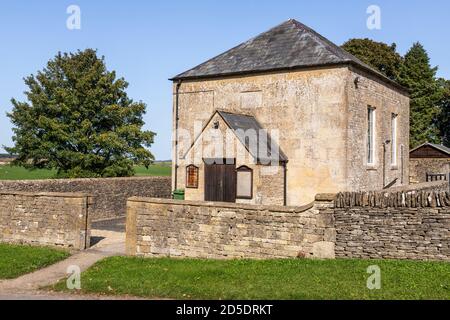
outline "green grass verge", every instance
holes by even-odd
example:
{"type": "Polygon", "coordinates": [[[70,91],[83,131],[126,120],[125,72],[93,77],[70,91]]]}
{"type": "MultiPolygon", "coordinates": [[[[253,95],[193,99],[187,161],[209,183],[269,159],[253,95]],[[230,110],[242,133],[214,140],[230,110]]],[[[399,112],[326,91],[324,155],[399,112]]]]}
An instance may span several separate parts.
{"type": "MultiPolygon", "coordinates": [[[[0,180],[31,180],[50,179],[55,178],[56,174],[56,170],[44,170],[40,169],[34,170],[28,170],[22,167],[13,166],[7,165],[2,165],[0,168],[0,180]]],[[[135,168],[136,176],[171,176],[171,166],[164,163],[160,164],[159,163],[149,167],[149,170],[142,166],[138,166],[135,168]]]]}
{"type": "Polygon", "coordinates": [[[0,244],[0,279],[13,279],[25,274],[29,273],[48,266],[64,259],[70,255],[68,252],[61,250],[43,247],[37,247],[16,245],[0,244]]]}
{"type": "MultiPolygon", "coordinates": [[[[331,260],[327,261],[301,260],[269,260],[265,261],[245,260],[218,261],[214,260],[193,260],[147,259],[123,257],[113,257],[99,262],[82,275],[82,289],[85,293],[127,295],[154,298],[199,299],[264,299],[298,300],[319,299],[347,300],[362,299],[450,299],[450,263],[398,261],[331,260]],[[379,265],[382,273],[382,290],[367,290],[368,273],[367,268],[372,265],[379,265]]],[[[56,286],[56,290],[65,290],[64,282],[56,286]]]]}

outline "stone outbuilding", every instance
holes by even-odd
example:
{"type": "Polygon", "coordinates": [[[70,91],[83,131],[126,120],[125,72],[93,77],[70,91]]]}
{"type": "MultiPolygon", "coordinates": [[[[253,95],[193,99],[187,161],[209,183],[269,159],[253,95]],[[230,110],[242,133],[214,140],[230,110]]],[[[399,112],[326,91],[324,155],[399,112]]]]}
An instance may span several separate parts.
{"type": "Polygon", "coordinates": [[[410,181],[412,184],[428,182],[438,180],[450,180],[450,148],[440,145],[429,143],[425,143],[410,151],[410,181]]]}
{"type": "Polygon", "coordinates": [[[405,89],[359,60],[308,27],[295,20],[290,20],[204,63],[173,78],[173,128],[175,140],[173,147],[173,189],[185,189],[186,200],[214,201],[272,205],[301,205],[310,203],[318,193],[334,193],[339,191],[376,190],[409,183],[409,97],[405,89]]]}

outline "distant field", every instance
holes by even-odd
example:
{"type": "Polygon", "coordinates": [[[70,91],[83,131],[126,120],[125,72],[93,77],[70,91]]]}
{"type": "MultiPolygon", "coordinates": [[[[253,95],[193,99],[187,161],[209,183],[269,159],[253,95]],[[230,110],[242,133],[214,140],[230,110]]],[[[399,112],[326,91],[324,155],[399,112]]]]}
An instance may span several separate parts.
{"type": "MultiPolygon", "coordinates": [[[[54,178],[56,174],[56,170],[28,170],[22,167],[18,167],[7,165],[0,165],[0,180],[30,180],[49,179],[54,178]]],[[[171,176],[171,167],[169,162],[165,162],[163,163],[158,163],[151,166],[147,169],[142,166],[138,166],[135,168],[136,172],[136,176],[171,176]]]]}
{"type": "Polygon", "coordinates": [[[158,163],[151,166],[147,170],[146,168],[142,166],[138,166],[135,168],[136,174],[136,176],[171,176],[171,164],[169,163],[158,163]]]}

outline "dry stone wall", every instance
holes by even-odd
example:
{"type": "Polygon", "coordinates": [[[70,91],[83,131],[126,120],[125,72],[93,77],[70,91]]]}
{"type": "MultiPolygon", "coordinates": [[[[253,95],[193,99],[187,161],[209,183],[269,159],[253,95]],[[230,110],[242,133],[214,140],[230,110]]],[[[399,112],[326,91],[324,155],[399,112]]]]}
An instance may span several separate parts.
{"type": "Polygon", "coordinates": [[[334,215],[336,235],[336,243],[335,252],[337,257],[342,258],[397,259],[438,260],[450,261],[450,192],[418,191],[387,193],[383,192],[353,193],[343,193],[338,195],[335,202],[334,215]]]}
{"type": "Polygon", "coordinates": [[[63,247],[79,250],[85,249],[89,246],[90,240],[90,229],[89,210],[90,198],[84,194],[77,194],[41,193],[37,194],[22,192],[8,192],[0,191],[0,242],[63,247]]]}
{"type": "Polygon", "coordinates": [[[437,159],[429,158],[410,158],[410,183],[422,183],[426,181],[427,174],[450,174],[450,158],[435,158],[437,159]]]}
{"type": "Polygon", "coordinates": [[[217,203],[209,203],[142,198],[133,198],[128,200],[127,233],[127,254],[147,257],[162,256],[224,259],[229,258],[307,258],[334,258],[334,245],[335,237],[332,212],[328,209],[332,202],[328,198],[305,207],[279,207],[217,203]]]}
{"type": "Polygon", "coordinates": [[[132,177],[130,178],[90,179],[71,179],[49,180],[2,181],[0,181],[0,192],[6,191],[17,192],[26,192],[37,193],[42,192],[71,193],[76,192],[86,193],[92,196],[93,202],[91,209],[91,214],[92,220],[98,220],[124,216],[126,215],[126,202],[129,197],[136,196],[163,198],[171,198],[171,177],[132,177]]]}
{"type": "Polygon", "coordinates": [[[413,190],[348,193],[325,195],[318,195],[314,203],[305,207],[282,207],[212,203],[142,198],[131,198],[128,202],[127,227],[127,254],[147,257],[158,256],[209,258],[336,258],[393,259],[431,260],[450,261],[450,193],[446,191],[437,183],[422,186],[420,191],[413,190]]]}
{"type": "Polygon", "coordinates": [[[450,192],[450,183],[447,181],[437,181],[433,182],[425,182],[416,184],[412,184],[407,186],[396,187],[388,189],[383,191],[385,192],[393,193],[398,192],[418,192],[422,191],[445,192],[450,192]]]}

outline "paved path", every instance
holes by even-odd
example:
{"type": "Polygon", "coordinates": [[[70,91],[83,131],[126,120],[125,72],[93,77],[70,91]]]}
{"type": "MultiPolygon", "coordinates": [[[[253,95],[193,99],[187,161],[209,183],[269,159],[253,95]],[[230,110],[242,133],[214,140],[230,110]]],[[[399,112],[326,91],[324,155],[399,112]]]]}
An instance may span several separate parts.
{"type": "Polygon", "coordinates": [[[117,218],[111,219],[106,220],[98,221],[92,223],[92,229],[93,229],[118,232],[125,232],[126,230],[126,217],[121,217],[117,218]]]}
{"type": "MultiPolygon", "coordinates": [[[[53,299],[57,300],[62,299],[71,299],[75,300],[86,299],[110,299],[108,297],[90,296],[72,295],[56,293],[50,293],[40,290],[40,288],[51,286],[60,280],[68,277],[67,268],[70,266],[78,266],[83,272],[97,262],[107,257],[116,256],[125,254],[125,234],[111,231],[97,230],[92,230],[92,234],[93,238],[99,241],[90,249],[76,254],[63,261],[48,267],[12,280],[0,281],[0,299],[33,299],[42,300],[53,299]]],[[[118,299],[117,297],[111,299],[118,299]]]]}

